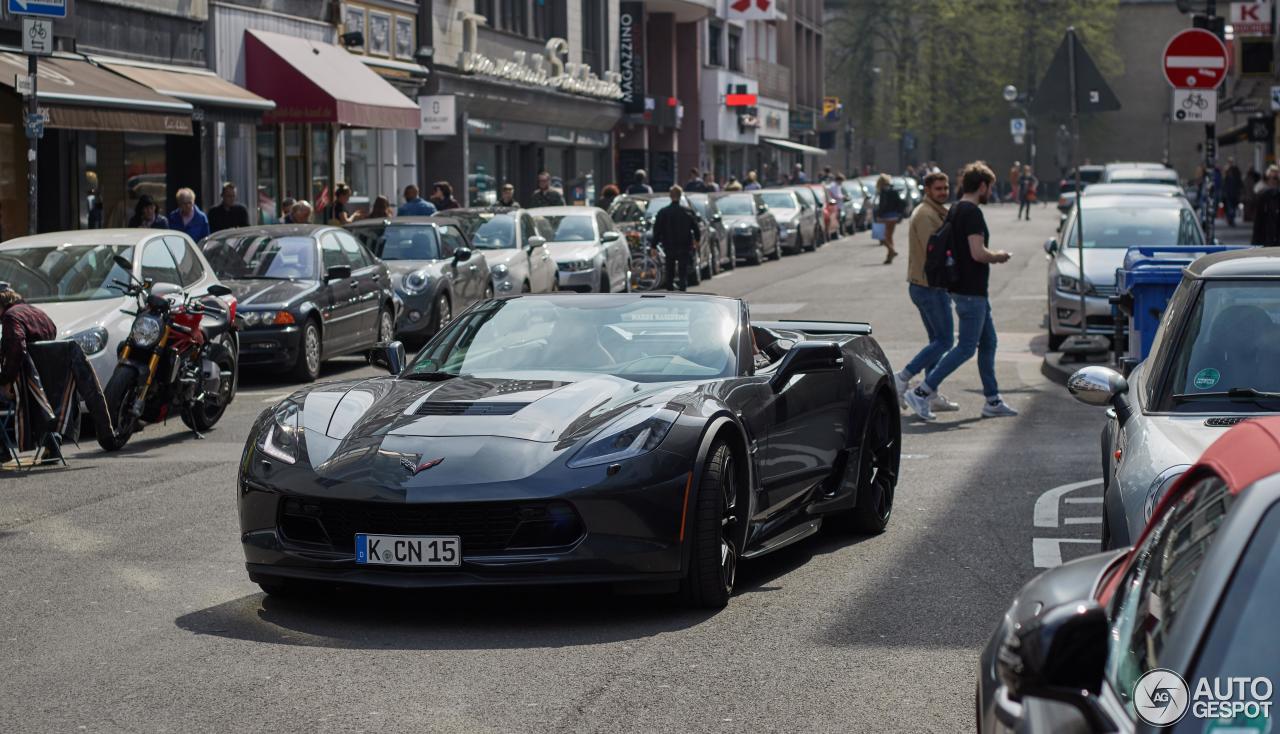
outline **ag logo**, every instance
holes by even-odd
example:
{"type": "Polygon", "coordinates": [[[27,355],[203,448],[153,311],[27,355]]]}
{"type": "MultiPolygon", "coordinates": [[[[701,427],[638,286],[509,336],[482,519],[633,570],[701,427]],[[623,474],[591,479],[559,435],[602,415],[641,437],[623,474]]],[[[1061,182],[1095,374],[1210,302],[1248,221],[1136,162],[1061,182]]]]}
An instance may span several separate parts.
{"type": "Polygon", "coordinates": [[[1189,689],[1184,679],[1177,673],[1167,669],[1157,668],[1149,671],[1141,676],[1134,685],[1132,697],[1137,715],[1144,722],[1150,725],[1160,727],[1172,725],[1180,720],[1188,710],[1190,701],[1189,689]]]}

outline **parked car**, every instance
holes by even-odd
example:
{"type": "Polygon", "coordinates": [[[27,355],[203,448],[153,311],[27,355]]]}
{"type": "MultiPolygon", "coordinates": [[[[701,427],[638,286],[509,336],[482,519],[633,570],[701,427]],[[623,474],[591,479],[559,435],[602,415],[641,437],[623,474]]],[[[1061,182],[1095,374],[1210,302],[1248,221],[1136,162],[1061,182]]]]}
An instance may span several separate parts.
{"type": "Polygon", "coordinates": [[[1103,548],[1127,546],[1137,535],[1161,494],[1226,427],[1253,417],[1280,413],[1280,293],[1280,256],[1266,248],[1216,253],[1199,258],[1187,268],[1162,317],[1148,358],[1133,369],[1127,379],[1109,368],[1099,366],[1082,369],[1070,378],[1067,385],[1081,402],[1112,407],[1102,433],[1102,465],[1104,481],[1103,548]]]}
{"type": "Polygon", "coordinates": [[[542,293],[558,290],[558,275],[555,263],[542,235],[537,233],[534,215],[525,210],[496,208],[451,209],[446,215],[459,223],[473,250],[483,255],[489,267],[495,293],[522,292],[542,293]]]}
{"type": "Polygon", "coordinates": [[[458,210],[450,210],[447,214],[430,217],[405,217],[386,220],[360,220],[347,227],[367,249],[384,261],[391,275],[391,285],[404,305],[394,327],[395,337],[417,346],[434,335],[458,313],[478,301],[493,297],[495,290],[487,255],[470,246],[462,220],[453,216],[458,210]]]}
{"type": "Polygon", "coordinates": [[[1121,266],[1128,248],[1142,246],[1203,246],[1205,239],[1194,211],[1183,197],[1166,194],[1094,194],[1091,186],[1080,200],[1084,214],[1084,283],[1080,281],[1079,251],[1076,228],[1080,212],[1074,209],[1063,229],[1062,239],[1053,238],[1044,243],[1049,259],[1047,284],[1049,350],[1057,350],[1068,337],[1079,332],[1081,315],[1080,296],[1082,289],[1086,296],[1086,328],[1088,333],[1111,337],[1115,331],[1113,309],[1108,299],[1117,292],[1116,270],[1121,266]]]}
{"type": "Polygon", "coordinates": [[[1270,730],[1267,716],[1208,705],[1271,699],[1272,682],[1280,678],[1280,635],[1274,634],[1274,615],[1280,601],[1280,459],[1280,418],[1243,423],[1220,436],[1156,507],[1134,547],[1093,555],[1050,569],[1022,587],[981,654],[977,682],[976,711],[979,732],[1150,732],[1172,725],[1175,732],[1270,730]],[[1213,693],[1212,686],[1226,680],[1246,682],[1238,695],[1213,693]],[[1265,688],[1248,684],[1266,680],[1265,688]]]}
{"type": "MultiPolygon", "coordinates": [[[[1101,165],[1081,165],[1079,169],[1081,187],[1084,188],[1103,181],[1106,167],[1101,165]]],[[[1059,193],[1076,192],[1076,169],[1069,170],[1059,183],[1059,193]]]]}
{"type": "Polygon", "coordinates": [[[528,210],[539,218],[536,222],[558,267],[559,273],[559,290],[569,290],[581,292],[623,292],[630,289],[630,253],[627,243],[609,215],[595,207],[564,206],[539,208],[528,210]]]}
{"type": "Polygon", "coordinates": [[[774,214],[765,203],[763,192],[735,192],[712,195],[711,199],[719,211],[729,235],[735,257],[741,257],[751,264],[759,264],[767,256],[777,260],[781,254],[778,223],[774,214]]]}
{"type": "Polygon", "coordinates": [[[222,282],[233,290],[238,302],[238,322],[242,324],[240,366],[290,370],[299,381],[317,380],[323,359],[361,351],[392,338],[396,315],[396,299],[388,267],[363,247],[351,233],[333,226],[284,224],[223,230],[210,236],[200,243],[205,256],[222,282]]]}
{"type": "Polygon", "coordinates": [[[314,584],[427,588],[608,582],[652,592],[678,592],[689,607],[722,608],[734,592],[738,565],[826,529],[866,535],[885,532],[893,510],[901,447],[900,420],[889,363],[866,324],[831,322],[750,322],[744,301],[707,294],[510,295],[480,304],[458,317],[406,366],[402,346],[389,344],[378,361],[391,375],[330,383],[295,393],[263,413],[250,430],[238,480],[239,530],[249,578],[271,594],[305,593],[314,584]]]}
{"type": "Polygon", "coordinates": [[[802,198],[800,193],[793,189],[768,189],[758,192],[762,200],[777,220],[779,231],[779,254],[799,253],[805,250],[816,250],[817,220],[818,216],[811,197],[802,198]]]}
{"type": "Polygon", "coordinates": [[[842,186],[845,194],[841,209],[841,218],[846,232],[855,233],[870,228],[872,223],[872,203],[874,199],[874,190],[867,187],[857,179],[845,180],[842,186]]]}
{"type": "MultiPolygon", "coordinates": [[[[712,246],[715,236],[706,237],[707,223],[698,213],[686,194],[681,200],[681,206],[695,213],[699,218],[699,225],[703,235],[694,251],[694,270],[690,284],[695,285],[700,283],[704,273],[708,270],[713,257],[712,246]]],[[[645,234],[645,242],[651,241],[652,237],[653,224],[659,212],[671,204],[670,195],[665,193],[630,195],[634,200],[643,207],[646,225],[645,234]]]]}
{"type": "Polygon", "coordinates": [[[923,200],[923,192],[918,182],[913,178],[902,176],[896,176],[891,179],[893,186],[902,197],[905,205],[904,219],[910,215],[923,200]]]}
{"type": "Polygon", "coordinates": [[[791,186],[791,190],[795,191],[799,200],[804,204],[812,208],[814,215],[812,237],[810,241],[814,250],[815,250],[827,241],[827,222],[829,214],[826,210],[826,196],[808,185],[791,186]]]}
{"type": "Polygon", "coordinates": [[[686,198],[701,218],[703,230],[703,242],[709,254],[707,262],[703,263],[701,275],[705,278],[713,277],[722,270],[732,270],[737,262],[730,241],[730,234],[712,195],[704,193],[686,194],[686,198]]]}
{"type": "MultiPolygon", "coordinates": [[[[221,282],[197,245],[185,234],[174,231],[150,229],[99,229],[40,234],[8,240],[0,245],[0,281],[6,281],[29,301],[47,312],[59,329],[59,338],[78,341],[102,385],[108,384],[118,361],[118,349],[128,336],[136,317],[123,311],[136,309],[135,301],[118,282],[128,283],[128,276],[112,259],[117,254],[131,261],[135,279],[175,285],[187,293],[204,295],[211,286],[221,282]]],[[[233,353],[238,354],[238,340],[234,330],[219,336],[233,353]]],[[[235,311],[236,299],[230,296],[220,299],[232,315],[235,311]]]]}
{"type": "Polygon", "coordinates": [[[1161,163],[1147,162],[1112,162],[1105,165],[1102,181],[1106,183],[1143,183],[1180,185],[1179,177],[1176,171],[1161,163]]]}

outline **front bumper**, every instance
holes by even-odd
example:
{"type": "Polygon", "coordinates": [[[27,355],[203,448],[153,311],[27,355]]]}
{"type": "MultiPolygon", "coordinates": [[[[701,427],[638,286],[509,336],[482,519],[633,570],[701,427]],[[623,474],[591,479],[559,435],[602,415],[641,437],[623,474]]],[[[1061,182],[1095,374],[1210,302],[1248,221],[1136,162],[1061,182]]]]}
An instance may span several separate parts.
{"type": "MultiPolygon", "coordinates": [[[[519,482],[494,482],[407,490],[317,479],[310,468],[278,465],[251,449],[240,479],[238,501],[246,568],[254,582],[295,579],[384,587],[407,588],[621,582],[662,583],[679,579],[683,567],[681,534],[682,510],[689,473],[689,458],[659,450],[623,465],[623,470],[610,477],[603,466],[571,470],[557,465],[519,482]],[[354,533],[459,535],[462,539],[462,564],[456,568],[409,568],[355,564],[354,533]],[[540,546],[521,530],[500,520],[536,507],[569,507],[578,524],[578,532],[554,535],[554,546],[540,546]],[[406,501],[409,495],[431,501],[406,501]],[[315,522],[305,524],[309,512],[315,522]]],[[[545,515],[532,514],[532,523],[545,515]]]]}
{"type": "MultiPolygon", "coordinates": [[[[1080,295],[1054,289],[1049,297],[1048,305],[1050,329],[1053,334],[1064,336],[1079,332],[1080,322],[1080,295]]],[[[1085,299],[1086,306],[1085,311],[1087,333],[1108,336],[1114,336],[1116,316],[1107,296],[1087,295],[1085,299]]]]}
{"type": "Polygon", "coordinates": [[[594,267],[586,270],[572,271],[558,270],[559,286],[560,290],[570,290],[582,292],[594,292],[598,290],[600,282],[600,277],[598,273],[598,268],[594,267]]]}
{"type": "Polygon", "coordinates": [[[404,304],[395,325],[395,334],[396,338],[413,337],[424,337],[433,335],[432,326],[434,322],[434,295],[430,292],[415,295],[399,294],[404,304]]]}
{"type": "Polygon", "coordinates": [[[301,335],[301,328],[297,324],[283,327],[262,327],[248,328],[240,332],[239,367],[284,367],[296,363],[301,335]]]}

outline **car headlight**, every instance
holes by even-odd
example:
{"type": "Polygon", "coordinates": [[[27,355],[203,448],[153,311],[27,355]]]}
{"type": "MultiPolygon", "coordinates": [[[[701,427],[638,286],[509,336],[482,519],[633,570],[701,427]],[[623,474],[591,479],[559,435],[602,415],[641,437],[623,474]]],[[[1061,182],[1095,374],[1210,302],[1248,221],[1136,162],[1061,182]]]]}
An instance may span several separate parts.
{"type": "Polygon", "coordinates": [[[430,276],[428,272],[424,270],[419,270],[405,274],[402,279],[402,286],[404,291],[411,295],[418,295],[426,291],[430,286],[430,276]]]}
{"type": "Polygon", "coordinates": [[[267,455],[286,464],[294,464],[299,459],[302,434],[300,423],[301,406],[292,401],[285,401],[274,409],[272,418],[258,442],[258,447],[267,455]]]}
{"type": "Polygon", "coordinates": [[[606,427],[567,463],[571,469],[621,461],[647,453],[660,445],[681,413],[664,405],[638,407],[606,427]]]}
{"type": "Polygon", "coordinates": [[[1171,466],[1163,471],[1154,479],[1149,487],[1144,505],[1144,519],[1149,520],[1155,508],[1170,488],[1192,465],[1186,464],[1171,466]]]}
{"type": "Polygon", "coordinates": [[[163,329],[163,325],[159,318],[148,314],[144,314],[137,317],[132,326],[129,339],[133,345],[144,348],[152,347],[158,343],[163,329]]]}
{"type": "Polygon", "coordinates": [[[240,312],[240,317],[246,327],[253,327],[258,325],[262,320],[263,313],[258,311],[246,310],[240,312]]]}
{"type": "Polygon", "coordinates": [[[103,350],[107,346],[108,338],[108,333],[106,329],[102,327],[93,327],[70,336],[71,340],[79,344],[82,350],[86,356],[95,354],[103,350]]]}
{"type": "Polygon", "coordinates": [[[572,272],[577,272],[589,270],[593,268],[594,264],[592,260],[572,260],[568,261],[563,261],[559,263],[560,269],[572,272]]]}
{"type": "Polygon", "coordinates": [[[491,273],[493,277],[500,279],[506,278],[509,272],[508,266],[504,264],[497,264],[491,268],[491,273]]]}
{"type": "Polygon", "coordinates": [[[1056,289],[1075,294],[1083,293],[1088,294],[1093,293],[1093,286],[1085,280],[1082,292],[1081,281],[1075,277],[1061,274],[1056,277],[1056,289]]]}
{"type": "Polygon", "coordinates": [[[277,311],[243,311],[241,314],[245,328],[261,326],[286,326],[297,323],[292,313],[286,310],[277,311]]]}

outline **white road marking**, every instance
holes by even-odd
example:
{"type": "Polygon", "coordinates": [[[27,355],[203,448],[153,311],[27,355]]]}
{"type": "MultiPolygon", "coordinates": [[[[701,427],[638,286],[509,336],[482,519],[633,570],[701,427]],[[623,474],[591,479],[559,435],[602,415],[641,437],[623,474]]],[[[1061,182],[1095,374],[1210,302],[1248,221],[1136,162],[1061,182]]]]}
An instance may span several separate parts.
{"type": "Polygon", "coordinates": [[[1079,489],[1101,484],[1104,479],[1098,478],[1090,480],[1072,483],[1053,488],[1043,493],[1036,501],[1033,514],[1033,523],[1034,527],[1054,528],[1059,527],[1059,500],[1066,494],[1079,489]]]}
{"type": "Polygon", "coordinates": [[[1035,568],[1052,568],[1062,564],[1061,545],[1065,543],[1074,544],[1084,544],[1098,546],[1100,541],[1083,539],[1047,538],[1033,538],[1033,560],[1035,568]]]}
{"type": "Polygon", "coordinates": [[[736,267],[734,270],[724,271],[719,272],[714,276],[713,280],[719,280],[725,278],[731,277],[737,273],[736,267]]]}
{"type": "Polygon", "coordinates": [[[1072,525],[1102,525],[1102,518],[1100,517],[1083,517],[1063,518],[1063,526],[1072,525]]]}
{"type": "Polygon", "coordinates": [[[808,304],[802,303],[754,303],[748,302],[749,308],[753,316],[757,315],[778,314],[789,314],[797,312],[803,309],[808,304]]]}
{"type": "Polygon", "coordinates": [[[1083,497],[1081,498],[1067,498],[1063,500],[1064,503],[1071,504],[1103,504],[1103,498],[1099,497],[1083,497]]]}

